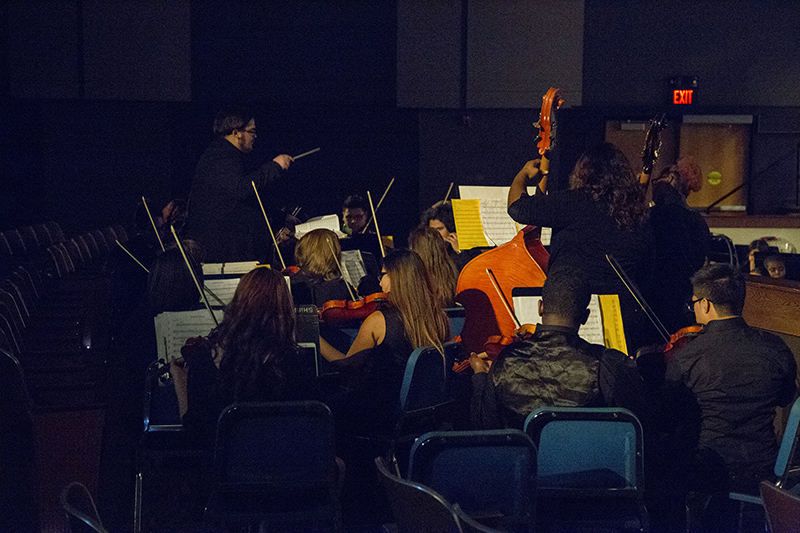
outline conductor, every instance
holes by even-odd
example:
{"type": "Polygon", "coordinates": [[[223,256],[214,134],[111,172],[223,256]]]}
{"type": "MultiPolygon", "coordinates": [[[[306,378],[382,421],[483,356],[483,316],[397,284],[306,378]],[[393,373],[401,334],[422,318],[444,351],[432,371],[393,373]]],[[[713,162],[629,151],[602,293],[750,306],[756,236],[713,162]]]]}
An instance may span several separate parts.
{"type": "Polygon", "coordinates": [[[196,167],[189,200],[189,216],[186,224],[185,235],[198,241],[205,248],[205,262],[221,262],[246,261],[259,259],[257,243],[268,240],[256,237],[263,234],[263,223],[251,182],[255,183],[262,198],[269,197],[268,186],[275,183],[294,160],[289,155],[283,154],[262,165],[255,171],[246,174],[244,166],[245,155],[251,152],[257,136],[255,121],[252,115],[243,108],[234,107],[224,109],[217,113],[213,126],[215,139],[202,155],[196,167]]]}

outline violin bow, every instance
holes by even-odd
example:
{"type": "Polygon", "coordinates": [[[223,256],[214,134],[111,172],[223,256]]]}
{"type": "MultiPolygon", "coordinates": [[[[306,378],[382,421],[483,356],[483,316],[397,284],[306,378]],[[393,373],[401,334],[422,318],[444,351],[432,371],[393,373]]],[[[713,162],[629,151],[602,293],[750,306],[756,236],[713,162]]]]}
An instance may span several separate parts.
{"type": "Polygon", "coordinates": [[[204,304],[212,319],[216,327],[218,327],[219,323],[211,308],[205,293],[199,283],[189,260],[173,226],[170,226],[171,231],[173,236],[190,273],[195,285],[203,300],[204,304]]]}
{"type": "Polygon", "coordinates": [[[486,271],[506,310],[508,312],[516,326],[517,329],[521,328],[521,324],[512,309],[505,295],[500,287],[492,270],[487,268],[486,271]]]}
{"type": "Polygon", "coordinates": [[[543,102],[540,113],[539,121],[533,124],[539,129],[537,148],[541,159],[539,167],[542,177],[538,186],[542,192],[546,191],[548,172],[549,174],[549,153],[553,146],[556,132],[556,122],[553,117],[556,110],[558,110],[564,101],[560,94],[560,89],[551,87],[543,97],[543,102]]]}
{"type": "MultiPolygon", "coordinates": [[[[392,178],[383,193],[377,205],[373,210],[372,217],[367,223],[362,232],[366,232],[375,217],[375,213],[380,207],[389,190],[393,184],[396,178],[392,178]]],[[[377,221],[376,226],[377,228],[377,221]]]]}
{"type": "Polygon", "coordinates": [[[451,182],[447,192],[444,198],[443,203],[445,203],[448,201],[449,197],[454,185],[454,182],[451,182]]]}
{"type": "Polygon", "coordinates": [[[379,241],[382,258],[385,258],[385,251],[378,224],[376,217],[376,210],[373,203],[371,196],[371,192],[367,191],[368,198],[370,205],[373,220],[375,220],[376,231],[379,241]]]}
{"type": "Polygon", "coordinates": [[[642,309],[665,342],[670,342],[670,335],[666,328],[643,297],[635,283],[627,274],[623,268],[611,254],[606,254],[605,257],[613,269],[637,303],[642,309]]]}
{"type": "Polygon", "coordinates": [[[165,248],[153,218],[149,209],[148,205],[144,196],[142,196],[142,201],[150,221],[153,228],[157,237],[159,243],[163,253],[164,250],[165,252],[165,248]]]}
{"type": "Polygon", "coordinates": [[[129,256],[143,269],[149,274],[149,270],[127,249],[117,240],[115,239],[116,244],[129,256]]]}
{"type": "Polygon", "coordinates": [[[271,237],[281,263],[284,270],[286,266],[278,245],[275,235],[272,230],[271,225],[266,214],[262,201],[258,192],[257,187],[254,181],[251,181],[252,186],[259,204],[261,211],[265,220],[271,237]]]}
{"type": "Polygon", "coordinates": [[[340,275],[345,282],[352,301],[357,301],[354,294],[349,283],[344,279],[343,270],[340,262],[336,255],[332,242],[328,239],[326,239],[330,250],[338,269],[339,269],[340,275]]]}

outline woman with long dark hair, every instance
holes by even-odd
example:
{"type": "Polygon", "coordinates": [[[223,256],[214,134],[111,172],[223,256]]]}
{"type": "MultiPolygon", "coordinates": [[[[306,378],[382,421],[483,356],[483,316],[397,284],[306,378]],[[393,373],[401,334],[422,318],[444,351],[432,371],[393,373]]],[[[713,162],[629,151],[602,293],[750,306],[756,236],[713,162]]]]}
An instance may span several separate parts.
{"type": "Polygon", "coordinates": [[[284,278],[279,272],[266,268],[256,268],[242,277],[233,298],[226,308],[223,322],[207,336],[191,339],[181,351],[183,356],[171,362],[170,370],[174,383],[182,419],[187,430],[198,432],[207,439],[213,437],[217,417],[224,407],[237,401],[276,401],[310,399],[314,396],[313,376],[305,371],[295,340],[295,318],[293,304],[284,278]]]}
{"type": "Polygon", "coordinates": [[[508,199],[508,214],[519,223],[552,228],[549,268],[568,266],[583,271],[594,294],[619,294],[622,303],[630,354],[641,345],[641,335],[648,338],[650,331],[629,331],[629,325],[634,329],[643,321],[627,290],[607,260],[606,254],[612,255],[629,275],[641,285],[649,284],[651,248],[644,191],[624,154],[612,144],[604,143],[588,149],[578,161],[569,177],[569,190],[545,192],[543,182],[547,182],[539,168],[539,160],[529,161],[513,180],[508,199]],[[538,184],[536,194],[527,196],[527,186],[538,184]]]}

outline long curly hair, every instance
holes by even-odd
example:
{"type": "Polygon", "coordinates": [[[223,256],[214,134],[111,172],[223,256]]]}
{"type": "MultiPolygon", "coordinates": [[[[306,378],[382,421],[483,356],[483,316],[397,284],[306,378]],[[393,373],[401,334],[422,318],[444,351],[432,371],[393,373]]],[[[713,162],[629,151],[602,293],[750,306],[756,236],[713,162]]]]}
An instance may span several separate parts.
{"type": "Polygon", "coordinates": [[[390,279],[391,285],[389,300],[398,310],[403,321],[405,333],[414,348],[431,345],[435,345],[441,348],[441,344],[450,338],[450,324],[441,302],[435,295],[429,275],[419,255],[415,252],[408,250],[395,250],[384,258],[383,266],[390,279]]]}
{"type": "Polygon", "coordinates": [[[631,229],[642,224],[647,219],[647,208],[644,196],[644,191],[624,154],[612,144],[604,143],[591,148],[584,153],[576,164],[570,176],[570,189],[582,191],[599,204],[604,212],[613,218],[620,229],[631,229]]]}
{"type": "Polygon", "coordinates": [[[286,358],[297,354],[295,335],[295,315],[290,295],[283,275],[274,270],[262,267],[253,270],[242,277],[232,300],[226,307],[224,318],[218,329],[217,343],[222,350],[222,358],[220,362],[220,378],[224,389],[233,391],[234,400],[245,399],[254,396],[253,386],[261,366],[267,364],[267,370],[277,382],[285,378],[282,369],[286,358]]]}
{"type": "Polygon", "coordinates": [[[408,239],[409,247],[419,255],[430,276],[434,292],[444,307],[454,306],[459,272],[448,251],[449,246],[441,237],[438,231],[429,227],[420,226],[411,232],[408,239]]]}

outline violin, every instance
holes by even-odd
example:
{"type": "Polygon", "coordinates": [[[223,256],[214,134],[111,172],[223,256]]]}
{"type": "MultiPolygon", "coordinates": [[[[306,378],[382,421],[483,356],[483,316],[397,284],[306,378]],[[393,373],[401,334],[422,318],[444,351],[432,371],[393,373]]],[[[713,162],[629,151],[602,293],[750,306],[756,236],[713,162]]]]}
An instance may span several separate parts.
{"type": "MultiPolygon", "coordinates": [[[[523,324],[512,336],[494,335],[490,336],[484,345],[484,353],[486,353],[489,364],[496,359],[500,352],[507,346],[516,342],[529,339],[535,333],[536,325],[532,324],[523,324]]],[[[468,358],[454,362],[453,371],[456,373],[461,373],[470,367],[469,360],[469,356],[468,358]]]]}
{"type": "Polygon", "coordinates": [[[285,268],[281,270],[281,274],[285,276],[290,277],[296,274],[300,271],[300,267],[299,267],[295,265],[290,265],[285,268]]]}
{"type": "Polygon", "coordinates": [[[363,320],[372,313],[380,309],[380,307],[388,302],[388,293],[373,293],[359,300],[332,300],[324,303],[322,308],[319,312],[320,320],[331,326],[341,326],[353,321],[363,320]]]}

